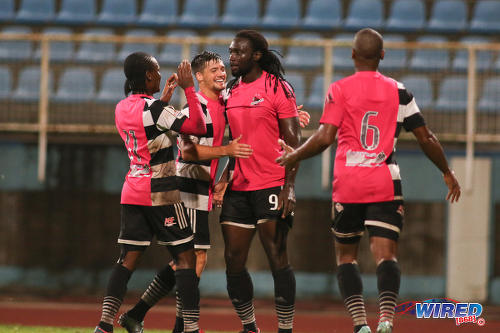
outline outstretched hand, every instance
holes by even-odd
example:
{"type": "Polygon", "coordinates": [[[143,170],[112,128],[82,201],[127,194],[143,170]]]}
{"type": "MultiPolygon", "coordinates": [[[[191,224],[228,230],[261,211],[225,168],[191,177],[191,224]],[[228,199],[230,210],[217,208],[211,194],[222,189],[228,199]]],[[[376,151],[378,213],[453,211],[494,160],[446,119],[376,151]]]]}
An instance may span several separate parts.
{"type": "Polygon", "coordinates": [[[160,100],[166,103],[168,103],[173,95],[174,91],[177,86],[177,82],[178,78],[176,73],[173,73],[167,80],[165,84],[164,88],[161,94],[160,100]]]}
{"type": "Polygon", "coordinates": [[[278,163],[282,166],[289,170],[294,169],[298,161],[294,153],[295,149],[288,145],[281,139],[279,139],[278,142],[281,146],[283,148],[283,152],[282,155],[275,160],[278,163]]]}
{"type": "Polygon", "coordinates": [[[461,194],[461,189],[457,179],[453,171],[449,171],[445,173],[444,172],[443,177],[445,182],[449,190],[447,195],[445,199],[451,202],[449,203],[458,202],[459,198],[461,194]]]}
{"type": "Polygon", "coordinates": [[[226,146],[227,156],[231,157],[244,158],[248,158],[252,155],[253,151],[250,145],[238,142],[242,139],[242,135],[239,136],[239,137],[233,140],[226,146]]]}
{"type": "Polygon", "coordinates": [[[183,60],[179,65],[177,70],[178,82],[179,86],[180,86],[184,89],[195,86],[194,85],[194,80],[191,71],[191,66],[188,60],[183,60]]]}
{"type": "Polygon", "coordinates": [[[296,107],[299,115],[299,119],[300,127],[303,128],[304,128],[309,124],[310,120],[310,115],[307,111],[303,110],[303,105],[300,105],[296,107]]]}

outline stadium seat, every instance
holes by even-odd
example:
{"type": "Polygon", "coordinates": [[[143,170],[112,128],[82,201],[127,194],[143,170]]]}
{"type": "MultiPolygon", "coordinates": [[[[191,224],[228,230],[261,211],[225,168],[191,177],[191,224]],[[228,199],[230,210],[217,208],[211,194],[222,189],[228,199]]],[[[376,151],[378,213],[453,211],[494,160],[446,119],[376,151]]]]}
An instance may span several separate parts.
{"type": "Polygon", "coordinates": [[[433,107],[434,100],[433,97],[433,92],[431,80],[427,76],[419,75],[409,75],[402,77],[399,81],[404,84],[407,90],[412,93],[415,98],[416,102],[420,109],[429,109],[433,107]]]}
{"type": "Polygon", "coordinates": [[[486,112],[493,113],[491,112],[500,113],[500,77],[493,77],[485,80],[478,104],[478,108],[480,112],[486,112]]]}
{"type": "MultiPolygon", "coordinates": [[[[389,48],[384,43],[385,55],[384,60],[381,60],[379,65],[382,70],[397,70],[405,68],[407,64],[407,53],[408,53],[407,49],[395,48],[389,48]]],[[[406,41],[403,35],[392,35],[388,34],[384,36],[384,42],[402,42],[406,41]]]]}
{"type": "MultiPolygon", "coordinates": [[[[131,43],[127,43],[123,44],[117,56],[117,61],[122,63],[129,54],[140,51],[140,52],[144,52],[154,56],[157,52],[157,44],[151,43],[147,43],[133,42],[131,43]]],[[[129,37],[151,37],[155,36],[155,32],[153,30],[145,29],[132,29],[134,30],[127,31],[124,36],[129,37]]]]}
{"type": "MultiPolygon", "coordinates": [[[[50,61],[61,62],[69,61],[73,59],[74,53],[74,41],[50,41],[50,61]]],[[[58,35],[71,35],[72,31],[68,28],[60,27],[51,27],[43,29],[43,34],[58,35]]],[[[34,58],[38,61],[41,57],[41,47],[40,45],[36,48],[34,58]]]]}
{"type": "Polygon", "coordinates": [[[465,112],[467,105],[467,79],[462,76],[451,76],[443,79],[439,87],[438,96],[435,107],[439,111],[465,112]]]}
{"type": "Polygon", "coordinates": [[[59,24],[70,25],[78,25],[89,24],[95,22],[96,18],[96,13],[95,0],[63,0],[61,4],[61,9],[58,13],[54,21],[59,24]]]}
{"type": "MultiPolygon", "coordinates": [[[[164,44],[160,51],[159,55],[157,59],[160,64],[173,65],[177,66],[182,58],[182,50],[183,46],[180,44],[164,44]]],[[[174,30],[167,33],[166,37],[174,37],[178,38],[191,37],[196,37],[198,36],[196,32],[189,30],[174,30]]],[[[190,49],[190,53],[189,60],[197,54],[198,46],[191,44],[190,49]]]]}
{"type": "MultiPolygon", "coordinates": [[[[2,40],[0,43],[0,61],[24,61],[30,59],[32,56],[32,42],[28,40],[2,40]]],[[[8,26],[2,29],[2,33],[9,34],[31,34],[32,30],[25,26],[8,26]]]]}
{"type": "MultiPolygon", "coordinates": [[[[449,51],[445,49],[422,48],[420,49],[415,49],[409,65],[410,69],[417,71],[436,71],[448,69],[450,66],[449,51]]],[[[422,36],[417,39],[418,42],[438,43],[447,41],[447,39],[441,36],[422,36]]]]}
{"type": "Polygon", "coordinates": [[[354,68],[352,57],[351,58],[352,52],[352,42],[355,34],[349,33],[343,33],[336,35],[333,39],[336,41],[347,41],[350,43],[349,46],[334,47],[332,60],[333,62],[334,71],[339,70],[353,70],[354,68]]]}
{"type": "Polygon", "coordinates": [[[11,21],[15,18],[14,4],[14,0],[2,0],[4,1],[0,1],[0,22],[5,23],[7,23],[11,21]]]}
{"type": "Polygon", "coordinates": [[[348,30],[358,30],[367,27],[378,29],[383,26],[383,8],[381,0],[353,0],[350,5],[347,17],[344,23],[344,28],[348,30]]]}
{"type": "MultiPolygon", "coordinates": [[[[284,59],[284,63],[286,68],[302,68],[307,69],[321,66],[323,63],[324,48],[320,47],[294,46],[289,46],[288,51],[284,59]]],[[[322,39],[320,35],[316,33],[298,33],[291,37],[291,38],[298,41],[305,40],[317,40],[322,39]]]]}
{"type": "Polygon", "coordinates": [[[124,98],[124,88],[125,76],[122,68],[115,68],[106,70],[104,73],[101,80],[101,84],[95,100],[99,103],[109,103],[116,104],[120,100],[124,98]]]}
{"type": "Polygon", "coordinates": [[[467,23],[467,11],[465,2],[461,0],[436,0],[434,4],[431,15],[426,30],[430,32],[439,33],[459,33],[465,30],[467,23]]]}
{"type": "Polygon", "coordinates": [[[281,39],[281,35],[277,32],[273,31],[260,31],[269,43],[269,49],[274,50],[278,52],[282,55],[284,54],[283,50],[283,46],[269,41],[272,40],[277,40],[281,39]]]}
{"type": "Polygon", "coordinates": [[[311,30],[328,30],[340,28],[342,21],[342,8],[340,0],[309,0],[305,15],[301,25],[302,29],[311,30]]]}
{"type": "Polygon", "coordinates": [[[0,99],[4,99],[9,98],[12,92],[11,87],[12,89],[12,80],[11,73],[9,67],[5,66],[0,66],[0,99]]]}
{"type": "MultiPolygon", "coordinates": [[[[476,69],[480,71],[487,71],[493,67],[493,58],[494,54],[493,51],[480,50],[476,52],[476,69]]],[[[466,71],[468,67],[468,50],[457,50],[452,63],[452,69],[455,71],[466,71]]],[[[466,44],[481,43],[488,43],[492,41],[485,37],[481,36],[466,36],[459,41],[466,44]]]]}
{"type": "Polygon", "coordinates": [[[305,85],[304,78],[302,74],[298,72],[293,72],[291,71],[286,73],[285,78],[292,86],[293,87],[296,99],[298,105],[305,103],[305,85]]]}
{"type": "Polygon", "coordinates": [[[88,102],[93,102],[95,95],[95,78],[94,74],[90,68],[76,68],[68,68],[64,71],[59,79],[59,82],[57,91],[51,100],[61,103],[88,102]]]}
{"type": "Polygon", "coordinates": [[[226,1],[226,7],[219,24],[220,26],[228,28],[244,28],[253,27],[259,24],[259,10],[258,1],[236,0],[226,1]]]}
{"type": "MultiPolygon", "coordinates": [[[[305,103],[305,109],[310,108],[314,110],[322,110],[324,105],[325,97],[325,93],[323,88],[324,82],[323,83],[324,78],[323,75],[319,75],[314,78],[312,83],[310,92],[305,103]]],[[[346,76],[340,75],[334,75],[332,81],[333,82],[338,81],[346,76]]]]}
{"type": "MultiPolygon", "coordinates": [[[[185,102],[185,97],[183,89],[179,87],[175,89],[174,94],[173,94],[169,103],[177,108],[181,108],[185,106],[184,105],[180,105],[181,99],[181,95],[184,99],[184,104],[185,102]]],[[[167,68],[165,69],[161,69],[161,73],[162,77],[160,85],[160,89],[163,89],[164,86],[166,81],[170,76],[173,73],[178,69],[174,68],[167,68]]],[[[195,88],[196,92],[197,90],[198,92],[199,88],[197,80],[194,80],[195,88]]]]}
{"type": "MultiPolygon", "coordinates": [[[[229,61],[229,53],[228,49],[229,49],[230,42],[222,44],[212,44],[204,45],[203,50],[208,50],[217,53],[222,57],[223,61],[227,64],[229,61]]],[[[222,38],[232,40],[233,36],[234,38],[235,33],[227,31],[215,31],[206,36],[208,37],[217,38],[222,38]]]]}
{"type": "Polygon", "coordinates": [[[145,0],[142,11],[138,18],[137,25],[144,27],[164,27],[172,25],[176,23],[178,9],[177,0],[145,0]]]}
{"type": "MultiPolygon", "coordinates": [[[[40,66],[28,66],[20,71],[18,75],[18,81],[16,89],[12,92],[12,99],[17,101],[24,102],[36,102],[39,100],[40,92],[40,81],[41,77],[40,66]]],[[[49,97],[53,91],[53,77],[52,72],[49,72],[48,86],[49,93],[49,97]]]]}
{"type": "Polygon", "coordinates": [[[296,27],[299,23],[300,13],[300,8],[298,0],[268,0],[266,9],[260,25],[261,27],[269,29],[292,29],[296,27]]]}
{"type": "Polygon", "coordinates": [[[401,32],[417,32],[423,29],[425,22],[425,6],[423,0],[395,0],[392,4],[391,10],[385,26],[386,31],[401,32]]]}
{"type": "MultiPolygon", "coordinates": [[[[76,61],[83,63],[95,63],[110,62],[115,60],[115,44],[107,42],[86,41],[81,43],[80,47],[76,55],[76,61]]],[[[103,28],[92,28],[85,31],[84,34],[86,36],[101,36],[105,37],[114,35],[113,34],[112,30],[103,28]]]]}
{"type": "Polygon", "coordinates": [[[217,22],[218,18],[218,2],[215,0],[186,0],[184,3],[184,9],[182,14],[177,24],[182,27],[187,27],[199,29],[206,28],[214,26],[217,22]]]}
{"type": "Polygon", "coordinates": [[[491,34],[500,32],[500,0],[480,0],[476,2],[469,28],[469,31],[473,33],[491,33],[491,34]]]}
{"type": "Polygon", "coordinates": [[[136,0],[104,0],[101,11],[97,18],[97,24],[104,25],[109,25],[118,26],[129,25],[135,23],[137,19],[136,12],[136,0]]]}
{"type": "Polygon", "coordinates": [[[54,0],[23,0],[18,11],[15,19],[16,23],[27,24],[46,24],[52,21],[55,17],[55,5],[54,0]]]}

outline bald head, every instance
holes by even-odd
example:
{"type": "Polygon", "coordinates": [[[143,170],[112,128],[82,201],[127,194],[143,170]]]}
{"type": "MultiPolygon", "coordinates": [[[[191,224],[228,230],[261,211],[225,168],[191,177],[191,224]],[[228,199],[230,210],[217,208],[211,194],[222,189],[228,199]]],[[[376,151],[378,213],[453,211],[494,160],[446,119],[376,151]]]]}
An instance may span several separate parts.
{"type": "Polygon", "coordinates": [[[383,57],[383,39],[381,35],[376,31],[370,28],[366,28],[357,32],[354,38],[353,53],[353,58],[358,61],[362,62],[371,63],[378,65],[378,63],[383,57]]]}

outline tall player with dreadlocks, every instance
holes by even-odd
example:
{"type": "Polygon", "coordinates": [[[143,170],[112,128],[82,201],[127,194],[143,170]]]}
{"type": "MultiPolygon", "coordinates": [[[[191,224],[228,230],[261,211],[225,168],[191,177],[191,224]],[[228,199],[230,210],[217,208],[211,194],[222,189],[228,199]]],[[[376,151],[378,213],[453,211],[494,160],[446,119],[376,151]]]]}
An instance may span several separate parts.
{"type": "Polygon", "coordinates": [[[268,47],[268,42],[259,32],[251,30],[243,30],[238,32],[229,47],[231,71],[235,79],[228,84],[226,107],[227,117],[232,137],[242,137],[240,142],[250,144],[254,153],[247,159],[236,159],[230,185],[225,195],[220,219],[225,243],[225,256],[228,294],[242,323],[244,333],[259,332],[255,319],[253,303],[253,285],[246,267],[246,262],[251,242],[257,231],[268,259],[274,280],[276,309],[280,333],[291,332],[293,324],[295,296],[295,278],[288,261],[286,241],[288,232],[291,227],[295,201],[294,181],[297,169],[287,171],[273,161],[280,155],[279,137],[293,147],[298,146],[300,139],[299,119],[293,89],[285,80],[283,76],[284,71],[279,59],[268,47]]]}

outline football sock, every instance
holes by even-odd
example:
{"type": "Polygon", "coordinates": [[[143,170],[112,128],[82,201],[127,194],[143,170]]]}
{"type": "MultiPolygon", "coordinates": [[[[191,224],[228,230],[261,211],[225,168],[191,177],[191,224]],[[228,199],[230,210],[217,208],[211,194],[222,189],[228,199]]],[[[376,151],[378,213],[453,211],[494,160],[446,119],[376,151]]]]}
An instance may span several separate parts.
{"type": "Polygon", "coordinates": [[[273,272],[274,285],[275,291],[275,305],[278,321],[279,333],[287,333],[292,332],[295,307],[295,301],[296,283],[294,273],[290,266],[284,268],[273,272]]]}
{"type": "Polygon", "coordinates": [[[352,318],[354,326],[361,326],[367,325],[366,313],[363,296],[362,295],[362,283],[358,265],[351,263],[339,265],[337,275],[339,287],[345,305],[352,318]]]}
{"type": "Polygon", "coordinates": [[[253,300],[253,286],[251,278],[246,268],[244,271],[234,274],[226,273],[228,294],[235,309],[241,321],[245,330],[255,331],[257,330],[253,300]]]}
{"type": "Polygon", "coordinates": [[[395,308],[398,296],[400,284],[400,269],[397,262],[392,260],[385,260],[379,264],[376,271],[377,277],[379,296],[379,322],[388,321],[392,324],[394,317],[395,308]]]}
{"type": "Polygon", "coordinates": [[[106,295],[103,301],[101,318],[98,326],[109,332],[113,332],[113,325],[114,319],[120,307],[127,289],[127,284],[131,276],[132,272],[120,264],[116,264],[113,268],[108,283],[106,295]]]}
{"type": "Polygon", "coordinates": [[[200,298],[198,286],[199,278],[197,277],[195,269],[179,269],[175,271],[175,275],[177,284],[177,289],[183,306],[182,313],[184,321],[184,332],[195,332],[199,329],[198,324],[200,312],[199,305],[200,298]]]}

